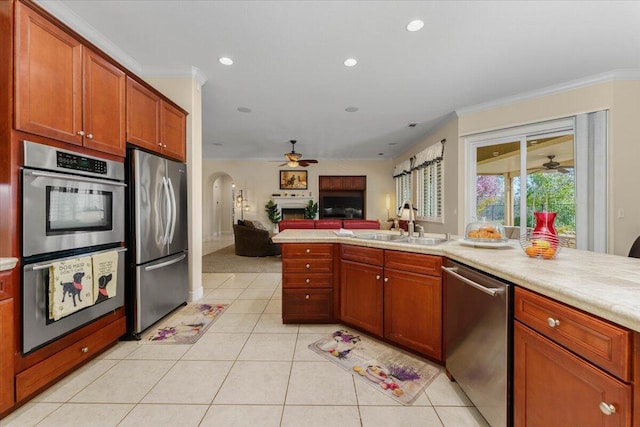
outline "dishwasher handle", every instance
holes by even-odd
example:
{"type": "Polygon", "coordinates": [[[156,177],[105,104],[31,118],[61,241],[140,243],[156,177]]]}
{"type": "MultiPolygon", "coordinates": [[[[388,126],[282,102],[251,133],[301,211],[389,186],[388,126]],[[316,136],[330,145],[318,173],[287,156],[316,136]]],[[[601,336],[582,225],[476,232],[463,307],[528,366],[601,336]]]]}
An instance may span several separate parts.
{"type": "Polygon", "coordinates": [[[493,297],[497,296],[502,291],[499,289],[494,289],[488,288],[469,279],[465,277],[458,273],[458,267],[450,267],[442,266],[441,269],[447,273],[448,273],[459,279],[466,284],[489,295],[493,297]]]}

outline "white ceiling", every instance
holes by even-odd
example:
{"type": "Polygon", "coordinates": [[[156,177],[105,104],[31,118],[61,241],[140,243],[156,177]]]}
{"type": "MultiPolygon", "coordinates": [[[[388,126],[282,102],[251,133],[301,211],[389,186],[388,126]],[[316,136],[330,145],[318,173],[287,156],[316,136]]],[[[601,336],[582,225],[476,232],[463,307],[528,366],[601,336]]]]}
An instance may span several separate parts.
{"type": "Polygon", "coordinates": [[[203,88],[203,157],[214,159],[258,159],[281,160],[290,147],[288,140],[297,139],[296,151],[303,153],[303,158],[328,159],[365,159],[394,158],[419,141],[456,110],[614,70],[640,68],[640,1],[536,1],[199,1],[41,0],[37,2],[72,26],[77,31],[143,77],[165,75],[197,67],[207,80],[203,88]],[[425,21],[424,29],[413,34],[405,30],[406,24],[416,17],[425,21]],[[230,68],[217,63],[220,56],[230,56],[235,62],[230,68]],[[353,69],[343,66],[344,59],[354,56],[359,62],[353,69]],[[346,107],[359,107],[356,113],[345,112],[346,107]],[[238,112],[239,107],[251,108],[251,113],[238,112]],[[419,124],[413,128],[407,127],[411,121],[419,124]]]}

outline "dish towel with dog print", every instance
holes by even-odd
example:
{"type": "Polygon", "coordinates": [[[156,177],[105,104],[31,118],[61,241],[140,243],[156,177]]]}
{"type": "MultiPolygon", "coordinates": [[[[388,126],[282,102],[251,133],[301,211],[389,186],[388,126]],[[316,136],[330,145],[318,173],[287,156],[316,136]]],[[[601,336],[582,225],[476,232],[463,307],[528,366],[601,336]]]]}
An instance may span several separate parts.
{"type": "Polygon", "coordinates": [[[50,268],[49,277],[49,317],[54,320],[58,320],[83,308],[90,306],[94,304],[93,290],[92,269],[91,257],[87,256],[53,263],[50,268]]]}
{"type": "Polygon", "coordinates": [[[116,296],[117,280],[118,252],[114,250],[108,252],[100,253],[92,256],[93,272],[93,288],[94,300],[96,304],[116,296]]]}

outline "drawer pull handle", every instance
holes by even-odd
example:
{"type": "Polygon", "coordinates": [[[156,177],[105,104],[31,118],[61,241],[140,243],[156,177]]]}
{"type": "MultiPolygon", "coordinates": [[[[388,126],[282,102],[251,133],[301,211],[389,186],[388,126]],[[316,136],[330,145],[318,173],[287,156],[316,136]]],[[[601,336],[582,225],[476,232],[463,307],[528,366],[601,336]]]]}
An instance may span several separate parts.
{"type": "Polygon", "coordinates": [[[82,353],[88,353],[89,350],[88,347],[82,347],[81,350],[82,353]]]}
{"type": "Polygon", "coordinates": [[[306,266],[307,270],[308,269],[311,267],[310,264],[307,263],[306,266]]]}
{"type": "Polygon", "coordinates": [[[607,415],[611,415],[616,413],[616,409],[614,405],[612,404],[607,404],[606,402],[602,402],[599,404],[599,408],[603,414],[607,415]]]}
{"type": "Polygon", "coordinates": [[[310,253],[311,252],[310,248],[307,248],[306,251],[306,253],[310,253]]]}
{"type": "Polygon", "coordinates": [[[554,319],[550,317],[547,320],[548,325],[552,328],[554,328],[560,325],[560,321],[558,319],[554,319]]]}
{"type": "Polygon", "coordinates": [[[309,300],[310,297],[309,294],[306,294],[305,297],[306,300],[309,300]]]}
{"type": "Polygon", "coordinates": [[[310,283],[310,278],[307,278],[305,281],[307,284],[310,283]]]}
{"type": "Polygon", "coordinates": [[[380,279],[380,275],[376,275],[376,280],[379,280],[380,279]]]}
{"type": "Polygon", "coordinates": [[[387,277],[385,277],[384,280],[385,283],[389,281],[389,278],[387,277]]]}

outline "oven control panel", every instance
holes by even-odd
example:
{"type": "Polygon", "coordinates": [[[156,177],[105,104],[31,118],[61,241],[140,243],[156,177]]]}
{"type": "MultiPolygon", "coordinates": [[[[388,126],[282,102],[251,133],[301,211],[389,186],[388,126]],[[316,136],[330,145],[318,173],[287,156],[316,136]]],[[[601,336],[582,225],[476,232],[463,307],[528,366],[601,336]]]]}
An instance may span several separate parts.
{"type": "Polygon", "coordinates": [[[107,174],[107,163],[106,161],[66,152],[56,151],[57,159],[57,166],[68,169],[77,170],[94,173],[105,175],[107,174]]]}

